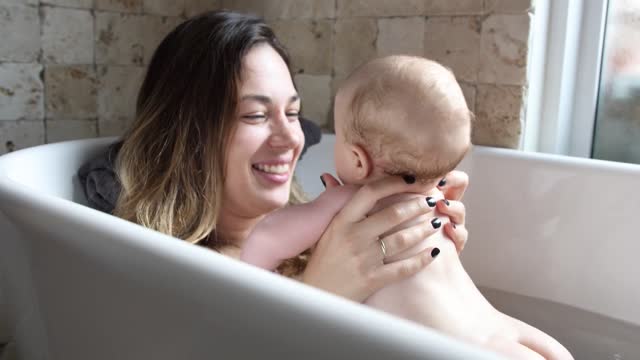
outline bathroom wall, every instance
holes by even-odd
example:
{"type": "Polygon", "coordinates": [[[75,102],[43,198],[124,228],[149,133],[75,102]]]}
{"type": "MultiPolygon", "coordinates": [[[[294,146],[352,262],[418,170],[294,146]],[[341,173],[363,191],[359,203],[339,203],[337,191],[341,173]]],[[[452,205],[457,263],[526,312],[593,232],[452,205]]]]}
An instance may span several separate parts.
{"type": "Polygon", "coordinates": [[[450,66],[459,79],[470,106],[476,115],[473,136],[474,143],[517,148],[523,125],[523,107],[526,91],[526,66],[532,9],[530,0],[174,0],[0,0],[0,154],[24,147],[70,139],[121,134],[134,114],[135,95],[154,48],[168,31],[185,18],[200,11],[224,7],[259,14],[269,22],[289,49],[293,59],[295,80],[303,97],[303,105],[306,115],[328,130],[332,129],[331,98],[341,80],[360,63],[377,55],[400,53],[423,55],[450,66]]]}

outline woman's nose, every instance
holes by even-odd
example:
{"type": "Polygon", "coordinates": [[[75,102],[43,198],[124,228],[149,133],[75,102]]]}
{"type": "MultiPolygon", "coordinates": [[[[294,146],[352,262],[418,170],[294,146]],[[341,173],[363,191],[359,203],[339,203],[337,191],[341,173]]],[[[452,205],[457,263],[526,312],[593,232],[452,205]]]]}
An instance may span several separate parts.
{"type": "Polygon", "coordinates": [[[294,148],[300,143],[302,134],[298,120],[293,121],[283,113],[276,119],[272,123],[272,134],[270,138],[270,142],[271,146],[281,148],[294,148]]]}

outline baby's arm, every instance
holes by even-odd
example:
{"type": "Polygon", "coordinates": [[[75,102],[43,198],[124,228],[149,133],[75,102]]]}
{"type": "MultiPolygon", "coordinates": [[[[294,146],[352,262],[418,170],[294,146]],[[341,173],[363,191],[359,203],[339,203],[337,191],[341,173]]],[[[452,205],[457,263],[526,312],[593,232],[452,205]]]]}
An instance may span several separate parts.
{"type": "Polygon", "coordinates": [[[333,218],[356,192],[359,187],[350,185],[345,185],[329,188],[312,201],[301,205],[291,205],[275,211],[269,214],[257,224],[245,242],[242,249],[241,260],[259,267],[273,271],[284,260],[297,255],[309,248],[319,239],[333,218]]]}

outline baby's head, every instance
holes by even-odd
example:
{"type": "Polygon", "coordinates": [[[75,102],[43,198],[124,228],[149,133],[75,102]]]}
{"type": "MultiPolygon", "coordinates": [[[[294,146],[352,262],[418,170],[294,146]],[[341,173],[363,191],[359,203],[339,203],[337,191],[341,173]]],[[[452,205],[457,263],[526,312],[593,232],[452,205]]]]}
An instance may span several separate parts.
{"type": "Polygon", "coordinates": [[[413,175],[422,184],[433,184],[458,165],[470,147],[471,115],[461,90],[452,72],[438,63],[424,58],[409,56],[389,56],[370,61],[357,68],[344,82],[336,94],[334,114],[336,138],[335,159],[337,174],[344,183],[361,184],[385,175],[413,175]]]}

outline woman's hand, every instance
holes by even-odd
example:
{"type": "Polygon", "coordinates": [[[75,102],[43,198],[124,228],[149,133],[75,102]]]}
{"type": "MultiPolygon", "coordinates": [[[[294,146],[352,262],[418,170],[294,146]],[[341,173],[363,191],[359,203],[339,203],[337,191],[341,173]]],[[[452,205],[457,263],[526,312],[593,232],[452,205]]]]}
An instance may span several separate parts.
{"type": "Polygon", "coordinates": [[[468,232],[465,226],[465,218],[466,212],[464,204],[459,201],[468,187],[469,179],[467,174],[461,171],[452,171],[443,178],[437,186],[443,192],[444,198],[448,201],[439,201],[436,207],[437,211],[441,214],[448,216],[450,220],[443,228],[445,233],[454,243],[459,254],[463,250],[468,238],[468,232]]]}
{"type": "MultiPolygon", "coordinates": [[[[353,300],[361,302],[382,287],[413,275],[429,264],[438,254],[430,247],[411,257],[384,265],[384,258],[401,252],[413,246],[436,231],[430,221],[419,224],[384,237],[384,250],[379,236],[388,232],[396,226],[406,221],[433,211],[424,198],[413,199],[395,204],[377,212],[369,217],[367,215],[379,200],[394,194],[414,191],[401,177],[387,177],[363,186],[335,217],[316,245],[302,278],[305,283],[353,300]]],[[[327,187],[340,185],[332,176],[324,175],[323,180],[327,187]]]]}

